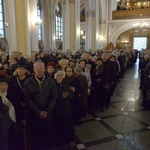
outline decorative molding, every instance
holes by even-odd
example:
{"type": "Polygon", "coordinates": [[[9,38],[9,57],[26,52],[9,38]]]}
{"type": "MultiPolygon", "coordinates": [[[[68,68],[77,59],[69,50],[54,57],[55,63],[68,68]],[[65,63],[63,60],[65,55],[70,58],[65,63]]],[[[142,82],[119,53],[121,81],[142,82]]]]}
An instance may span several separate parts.
{"type": "Polygon", "coordinates": [[[110,40],[112,36],[115,31],[120,27],[126,24],[125,22],[112,22],[108,24],[108,37],[110,40]]]}

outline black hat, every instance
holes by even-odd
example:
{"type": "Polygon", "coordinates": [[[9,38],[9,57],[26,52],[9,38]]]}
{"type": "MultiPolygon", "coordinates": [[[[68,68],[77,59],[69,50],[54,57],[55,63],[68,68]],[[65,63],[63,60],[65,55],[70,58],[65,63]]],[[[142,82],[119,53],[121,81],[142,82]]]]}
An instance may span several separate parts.
{"type": "Polygon", "coordinates": [[[16,66],[16,68],[20,68],[21,66],[21,68],[30,69],[26,66],[28,65],[22,65],[20,64],[16,66]]]}
{"type": "Polygon", "coordinates": [[[5,76],[1,75],[0,76],[0,82],[8,82],[5,76]]]}

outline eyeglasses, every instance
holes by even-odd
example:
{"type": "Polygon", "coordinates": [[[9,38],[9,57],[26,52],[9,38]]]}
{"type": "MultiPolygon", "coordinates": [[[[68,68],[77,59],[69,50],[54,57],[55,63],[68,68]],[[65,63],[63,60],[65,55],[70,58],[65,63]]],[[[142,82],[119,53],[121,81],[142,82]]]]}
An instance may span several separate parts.
{"type": "Polygon", "coordinates": [[[34,66],[34,69],[39,69],[37,70],[44,68],[44,66],[34,66]]]}
{"type": "Polygon", "coordinates": [[[72,72],[72,70],[66,70],[66,72],[72,72]]]}

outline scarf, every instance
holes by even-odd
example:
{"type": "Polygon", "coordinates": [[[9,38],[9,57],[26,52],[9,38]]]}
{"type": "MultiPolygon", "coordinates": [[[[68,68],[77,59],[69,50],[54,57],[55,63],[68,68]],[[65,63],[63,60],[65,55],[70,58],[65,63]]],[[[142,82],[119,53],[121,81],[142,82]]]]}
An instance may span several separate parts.
{"type": "Polygon", "coordinates": [[[7,98],[7,96],[6,98],[7,92],[3,93],[0,93],[0,95],[2,99],[3,104],[4,104],[9,107],[9,115],[12,121],[15,122],[16,122],[16,118],[14,106],[12,104],[7,98]]]}

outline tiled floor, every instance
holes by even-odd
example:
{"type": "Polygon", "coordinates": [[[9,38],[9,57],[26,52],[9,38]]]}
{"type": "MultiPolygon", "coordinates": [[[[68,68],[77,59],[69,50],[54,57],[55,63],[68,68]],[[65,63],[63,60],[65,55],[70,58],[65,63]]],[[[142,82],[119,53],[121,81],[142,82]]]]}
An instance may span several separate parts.
{"type": "Polygon", "coordinates": [[[76,150],[80,149],[87,150],[150,150],[150,111],[143,108],[142,103],[142,99],[141,94],[139,88],[139,72],[137,71],[138,63],[136,63],[134,67],[129,69],[126,73],[124,78],[119,81],[115,90],[115,94],[112,96],[110,108],[105,110],[104,112],[96,111],[92,115],[88,114],[85,119],[82,120],[83,122],[81,126],[75,126],[76,133],[75,142],[72,143],[70,147],[66,145],[65,147],[58,149],[63,150],[76,150]]]}

